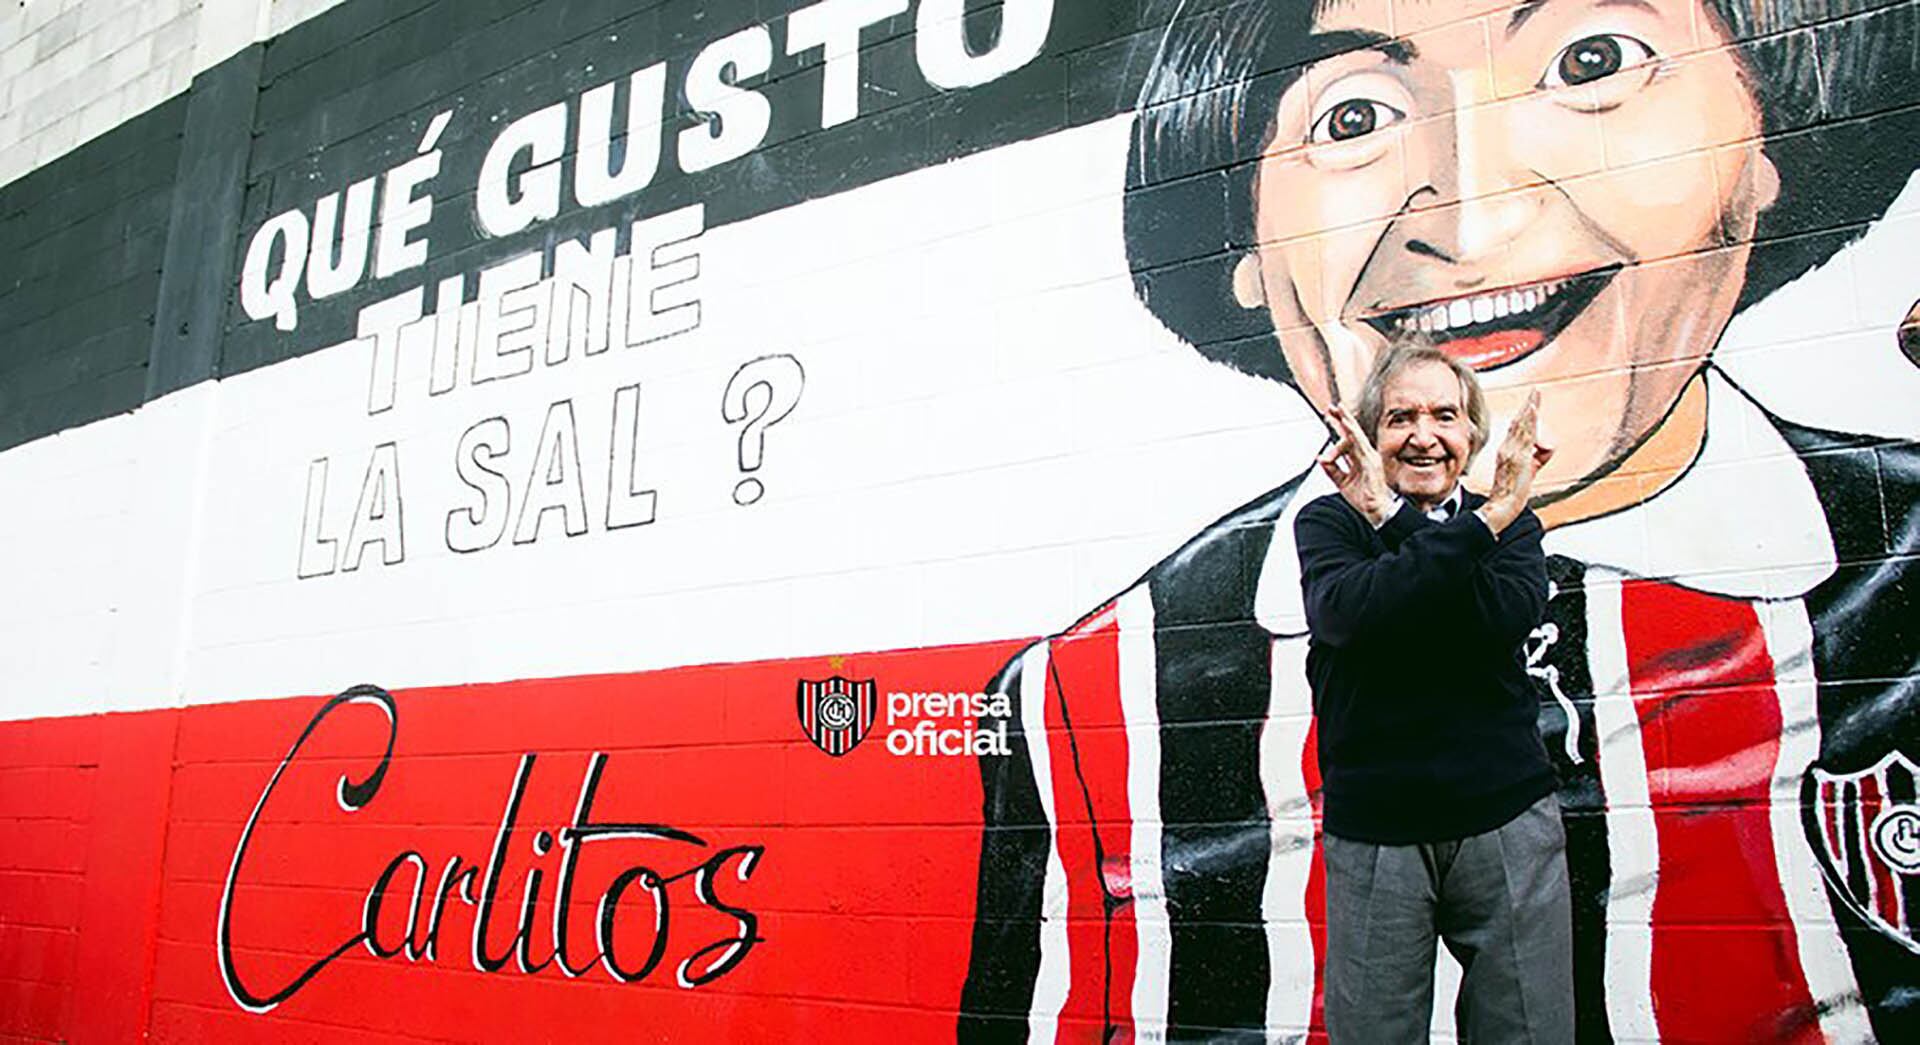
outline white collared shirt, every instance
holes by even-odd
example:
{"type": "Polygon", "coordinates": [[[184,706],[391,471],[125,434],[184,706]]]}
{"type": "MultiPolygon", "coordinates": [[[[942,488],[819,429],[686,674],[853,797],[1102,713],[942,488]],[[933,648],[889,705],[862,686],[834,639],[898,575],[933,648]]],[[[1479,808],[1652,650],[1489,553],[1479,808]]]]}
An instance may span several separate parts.
{"type": "MultiPolygon", "coordinates": [[[[1434,505],[1421,510],[1426,517],[1435,522],[1445,523],[1455,516],[1460,510],[1464,495],[1464,487],[1457,482],[1451,492],[1434,505]]],[[[1373,527],[1378,530],[1399,511],[1406,499],[1395,491],[1391,496],[1381,521],[1373,527]]]]}

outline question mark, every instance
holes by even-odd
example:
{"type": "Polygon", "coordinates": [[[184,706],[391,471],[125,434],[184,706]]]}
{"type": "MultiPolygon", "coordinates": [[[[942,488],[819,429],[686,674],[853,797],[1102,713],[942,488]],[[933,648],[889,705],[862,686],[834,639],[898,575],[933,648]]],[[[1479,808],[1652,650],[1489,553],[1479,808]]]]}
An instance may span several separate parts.
{"type": "MultiPolygon", "coordinates": [[[[792,355],[775,354],[757,358],[742,365],[729,380],[723,395],[722,418],[730,424],[746,421],[738,437],[738,461],[741,472],[756,472],[764,462],[766,430],[790,414],[801,397],[805,379],[804,368],[792,355]],[[757,408],[749,404],[749,400],[758,400],[757,408]]],[[[738,481],[733,492],[734,502],[743,506],[757,502],[764,493],[764,484],[750,475],[738,481]]]]}

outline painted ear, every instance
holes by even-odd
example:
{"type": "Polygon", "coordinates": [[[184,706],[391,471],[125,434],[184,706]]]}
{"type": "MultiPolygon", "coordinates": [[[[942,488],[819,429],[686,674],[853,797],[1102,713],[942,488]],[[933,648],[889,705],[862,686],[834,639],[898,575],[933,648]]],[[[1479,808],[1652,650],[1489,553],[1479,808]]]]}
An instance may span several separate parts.
{"type": "Polygon", "coordinates": [[[1910,363],[1920,367],[1920,301],[1916,301],[1899,325],[1896,335],[1898,346],[1910,363]]]}
{"type": "Polygon", "coordinates": [[[1780,179],[1777,168],[1763,149],[1756,149],[1754,174],[1758,211],[1765,211],[1777,202],[1780,192],[1780,179]]]}
{"type": "Polygon", "coordinates": [[[1263,308],[1267,305],[1264,284],[1264,274],[1257,251],[1249,250],[1237,261],[1232,274],[1232,288],[1236,301],[1244,308],[1250,309],[1263,308]]]}

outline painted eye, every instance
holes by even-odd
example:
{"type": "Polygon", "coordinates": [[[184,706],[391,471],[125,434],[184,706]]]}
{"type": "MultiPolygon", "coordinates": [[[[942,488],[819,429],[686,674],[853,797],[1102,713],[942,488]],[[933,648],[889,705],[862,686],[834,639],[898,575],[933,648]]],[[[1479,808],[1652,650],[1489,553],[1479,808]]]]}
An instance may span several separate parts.
{"type": "Polygon", "coordinates": [[[1310,141],[1314,143],[1343,142],[1363,137],[1404,117],[1404,113],[1382,102],[1365,98],[1352,98],[1335,103],[1315,121],[1310,133],[1310,141]]]}
{"type": "Polygon", "coordinates": [[[1654,57],[1651,47],[1636,38],[1616,33],[1602,33],[1579,39],[1562,49],[1554,59],[1540,81],[1542,87],[1580,86],[1604,79],[1621,71],[1641,65],[1654,57]]]}

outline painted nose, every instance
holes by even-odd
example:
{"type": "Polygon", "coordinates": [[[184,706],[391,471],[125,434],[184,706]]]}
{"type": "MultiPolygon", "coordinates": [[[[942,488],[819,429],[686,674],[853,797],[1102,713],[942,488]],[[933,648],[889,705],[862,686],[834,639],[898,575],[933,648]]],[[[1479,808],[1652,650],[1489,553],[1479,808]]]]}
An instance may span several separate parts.
{"type": "MultiPolygon", "coordinates": [[[[1404,247],[1410,252],[1468,267],[1495,255],[1519,235],[1540,207],[1538,194],[1529,189],[1533,181],[1515,151],[1515,136],[1526,129],[1514,126],[1510,106],[1483,103],[1470,88],[1456,87],[1456,104],[1448,115],[1431,121],[1417,131],[1418,148],[1425,166],[1426,185],[1416,194],[1417,213],[1411,216],[1404,247]]],[[[1486,279],[1484,271],[1460,279],[1460,289],[1470,289],[1486,279]]]]}

